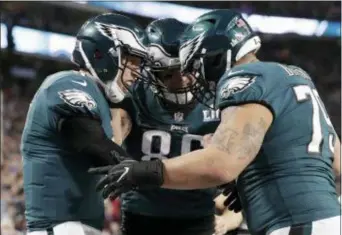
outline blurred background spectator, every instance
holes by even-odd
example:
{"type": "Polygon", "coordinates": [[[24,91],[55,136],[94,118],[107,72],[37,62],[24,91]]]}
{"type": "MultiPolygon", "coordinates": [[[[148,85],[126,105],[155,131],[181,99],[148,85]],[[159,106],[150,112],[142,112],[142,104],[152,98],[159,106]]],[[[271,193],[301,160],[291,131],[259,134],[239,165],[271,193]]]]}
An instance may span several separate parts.
{"type": "MultiPolygon", "coordinates": [[[[16,51],[16,43],[25,39],[29,45],[34,42],[34,38],[13,38],[12,32],[15,27],[20,26],[46,31],[71,35],[75,34],[80,26],[90,17],[100,13],[110,11],[98,6],[94,7],[88,5],[69,2],[0,2],[1,20],[7,32],[7,37],[2,34],[1,41],[6,39],[7,45],[1,48],[1,69],[0,74],[2,91],[1,96],[1,115],[3,119],[1,125],[2,138],[1,153],[1,231],[3,235],[25,234],[24,205],[22,182],[22,163],[19,149],[21,135],[30,101],[35,91],[46,76],[59,70],[72,69],[73,65],[67,60],[68,53],[62,50],[56,52],[55,57],[51,57],[33,52],[28,53],[16,51]]],[[[279,35],[261,34],[263,45],[259,54],[262,60],[280,62],[297,65],[309,72],[315,82],[338,134],[341,134],[341,49],[340,36],[334,37],[301,36],[294,34],[283,34],[279,35]]],[[[248,14],[257,14],[292,17],[302,17],[319,20],[340,21],[341,13],[341,2],[333,2],[232,2],[174,2],[172,3],[201,8],[233,8],[248,14]]],[[[119,234],[120,208],[119,200],[112,201],[105,201],[106,209],[106,224],[103,234],[119,234]]],[[[150,22],[152,18],[131,14],[127,14],[145,25],[150,22]]]]}

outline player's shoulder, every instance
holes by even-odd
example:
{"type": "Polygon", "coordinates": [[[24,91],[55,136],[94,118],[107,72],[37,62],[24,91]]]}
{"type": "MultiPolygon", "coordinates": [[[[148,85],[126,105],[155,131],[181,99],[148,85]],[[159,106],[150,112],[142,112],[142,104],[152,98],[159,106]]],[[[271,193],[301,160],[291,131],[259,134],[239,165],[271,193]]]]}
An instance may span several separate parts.
{"type": "Polygon", "coordinates": [[[286,65],[283,65],[279,63],[273,62],[265,62],[259,61],[257,62],[247,63],[235,66],[230,70],[225,73],[222,77],[221,80],[227,79],[238,76],[249,76],[254,77],[252,76],[267,77],[279,77],[286,75],[286,70],[285,72],[286,65]]]}
{"type": "Polygon", "coordinates": [[[260,76],[267,78],[269,77],[273,79],[276,78],[282,78],[286,79],[290,76],[294,76],[301,77],[307,79],[311,78],[310,77],[307,72],[303,69],[297,66],[293,65],[284,64],[276,62],[267,62],[257,61],[259,62],[248,63],[236,66],[232,70],[227,73],[228,76],[234,76],[234,74],[248,74],[260,76]]]}
{"type": "Polygon", "coordinates": [[[47,77],[41,86],[38,92],[39,102],[45,103],[50,107],[60,112],[67,113],[78,113],[78,111],[82,109],[93,110],[98,110],[100,104],[104,104],[108,105],[104,94],[101,90],[96,83],[95,79],[85,74],[75,71],[62,71],[51,75],[47,77]],[[69,110],[74,109],[71,111],[69,110]]]}
{"type": "Polygon", "coordinates": [[[54,93],[58,93],[60,97],[76,97],[74,96],[83,97],[87,97],[92,99],[96,99],[100,97],[104,97],[103,93],[97,84],[94,78],[92,78],[86,74],[76,71],[64,71],[58,72],[47,77],[43,83],[40,89],[43,91],[47,98],[56,94],[54,93]]]}
{"type": "Polygon", "coordinates": [[[221,78],[218,84],[218,87],[226,86],[227,83],[245,87],[255,83],[262,86],[271,87],[280,87],[278,86],[284,87],[303,79],[312,81],[307,72],[300,68],[296,66],[292,65],[287,65],[275,62],[264,62],[258,61],[239,65],[226,72],[221,78]]]}
{"type": "Polygon", "coordinates": [[[86,74],[71,70],[67,71],[64,71],[58,72],[48,76],[43,83],[41,87],[41,89],[48,89],[62,87],[66,87],[84,90],[85,89],[93,88],[97,85],[96,84],[95,80],[86,75],[86,74]]]}

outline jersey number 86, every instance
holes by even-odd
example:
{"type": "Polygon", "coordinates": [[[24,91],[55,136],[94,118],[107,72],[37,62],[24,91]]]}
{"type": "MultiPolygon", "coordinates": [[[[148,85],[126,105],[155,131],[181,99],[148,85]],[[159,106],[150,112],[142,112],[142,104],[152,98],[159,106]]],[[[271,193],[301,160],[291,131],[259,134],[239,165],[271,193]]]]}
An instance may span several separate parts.
{"type": "MultiPolygon", "coordinates": [[[[148,161],[154,158],[161,159],[166,159],[170,153],[171,149],[172,138],[171,134],[165,131],[155,130],[150,130],[143,133],[142,139],[142,151],[144,155],[142,158],[143,161],[148,161]],[[153,150],[157,142],[157,150],[153,150]]],[[[180,155],[185,154],[194,150],[194,147],[202,146],[202,141],[203,137],[199,135],[187,134],[182,136],[180,147],[180,155]]]]}

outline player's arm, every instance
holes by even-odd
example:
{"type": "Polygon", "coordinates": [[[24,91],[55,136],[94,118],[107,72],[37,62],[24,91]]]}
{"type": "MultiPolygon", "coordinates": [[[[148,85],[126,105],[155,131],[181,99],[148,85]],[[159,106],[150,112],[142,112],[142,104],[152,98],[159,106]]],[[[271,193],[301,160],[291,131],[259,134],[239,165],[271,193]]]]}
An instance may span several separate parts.
{"type": "Polygon", "coordinates": [[[256,156],[259,151],[265,135],[272,122],[273,118],[271,111],[263,105],[257,104],[246,104],[244,105],[229,107],[222,110],[221,117],[221,122],[214,134],[211,143],[207,148],[189,153],[178,158],[163,160],[164,166],[164,179],[163,188],[180,189],[189,189],[208,188],[229,182],[235,179],[250,163],[256,156]]]}
{"type": "Polygon", "coordinates": [[[209,188],[230,182],[236,178],[249,164],[257,155],[259,151],[265,135],[273,119],[271,111],[261,104],[252,103],[239,106],[227,107],[222,110],[221,118],[221,122],[213,136],[212,141],[205,149],[194,151],[176,158],[166,160],[146,161],[139,162],[133,161],[125,161],[116,166],[109,166],[93,168],[87,172],[94,174],[107,174],[97,183],[97,190],[104,189],[103,194],[105,198],[110,194],[114,197],[119,195],[127,189],[139,187],[144,188],[159,187],[173,189],[198,189],[209,188]]]}
{"type": "Polygon", "coordinates": [[[120,161],[118,156],[127,156],[124,150],[112,141],[110,137],[106,134],[102,126],[102,113],[99,107],[105,102],[95,83],[83,76],[73,74],[59,80],[45,89],[44,91],[49,110],[54,118],[51,121],[51,127],[58,131],[62,139],[65,144],[66,150],[76,156],[81,156],[90,160],[93,166],[101,166],[111,164],[116,164],[120,161]]]}
{"type": "Polygon", "coordinates": [[[76,116],[72,117],[61,119],[60,128],[60,132],[64,139],[68,145],[69,150],[74,152],[85,157],[89,158],[94,166],[102,166],[110,164],[116,164],[120,162],[122,157],[128,157],[128,155],[118,144],[114,143],[111,139],[107,137],[102,127],[100,120],[85,116],[76,116]]]}
{"type": "Polygon", "coordinates": [[[127,111],[123,109],[119,108],[113,108],[115,109],[111,109],[112,117],[113,138],[113,141],[119,145],[121,145],[126,138],[129,134],[131,130],[132,126],[132,122],[130,117],[127,111]]]}
{"type": "Polygon", "coordinates": [[[172,189],[194,189],[209,188],[230,182],[236,178],[253,160],[257,155],[263,142],[264,137],[268,130],[273,120],[281,112],[281,106],[277,105],[277,102],[281,102],[280,98],[276,99],[273,97],[281,97],[272,95],[278,84],[271,78],[264,78],[258,75],[249,74],[239,75],[234,74],[234,77],[223,77],[218,86],[218,105],[221,111],[221,122],[214,134],[212,138],[212,143],[205,148],[185,154],[180,157],[164,160],[137,162],[126,162],[111,168],[109,167],[95,168],[88,171],[93,174],[107,174],[98,183],[97,188],[100,189],[106,186],[106,192],[103,196],[107,196],[113,191],[113,196],[117,196],[128,188],[141,188],[160,187],[172,189]]]}

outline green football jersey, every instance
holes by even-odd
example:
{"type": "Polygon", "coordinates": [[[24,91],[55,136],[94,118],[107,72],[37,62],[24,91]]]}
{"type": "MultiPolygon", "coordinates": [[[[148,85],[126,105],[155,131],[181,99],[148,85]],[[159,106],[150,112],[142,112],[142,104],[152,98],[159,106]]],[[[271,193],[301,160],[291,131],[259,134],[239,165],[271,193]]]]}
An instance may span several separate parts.
{"type": "Polygon", "coordinates": [[[76,116],[87,116],[101,120],[103,129],[108,137],[112,138],[111,117],[108,103],[96,83],[90,78],[75,71],[64,71],[52,75],[47,78],[36,93],[30,105],[22,137],[21,152],[23,159],[24,188],[26,212],[26,218],[29,230],[32,231],[50,228],[59,223],[67,221],[80,221],[101,230],[104,222],[104,207],[101,193],[95,192],[95,186],[99,177],[86,173],[91,163],[83,156],[78,156],[68,151],[62,137],[59,132],[59,124],[65,118],[76,116]]]}
{"type": "MultiPolygon", "coordinates": [[[[213,133],[217,128],[219,121],[219,111],[208,108],[201,104],[197,104],[190,110],[175,110],[172,112],[165,108],[165,107],[150,89],[141,84],[139,84],[135,91],[133,98],[134,107],[129,109],[133,124],[131,132],[126,139],[124,143],[128,153],[137,160],[149,161],[155,159],[163,159],[176,157],[194,150],[202,148],[202,137],[206,134],[213,133]]],[[[214,207],[213,198],[215,193],[215,189],[196,190],[179,190],[155,189],[151,190],[130,191],[122,196],[122,209],[132,213],[160,217],[192,218],[210,215],[214,215],[214,207]]]]}
{"type": "Polygon", "coordinates": [[[255,159],[240,175],[237,180],[237,185],[251,234],[268,234],[278,228],[312,221],[335,216],[340,214],[340,207],[335,189],[333,169],[333,147],[335,132],[325,108],[309,75],[304,71],[297,67],[268,62],[256,62],[237,66],[223,76],[218,85],[217,95],[218,105],[221,110],[229,106],[240,105],[248,103],[258,103],[264,105],[272,112],[274,120],[266,134],[261,148],[255,159]]]}

